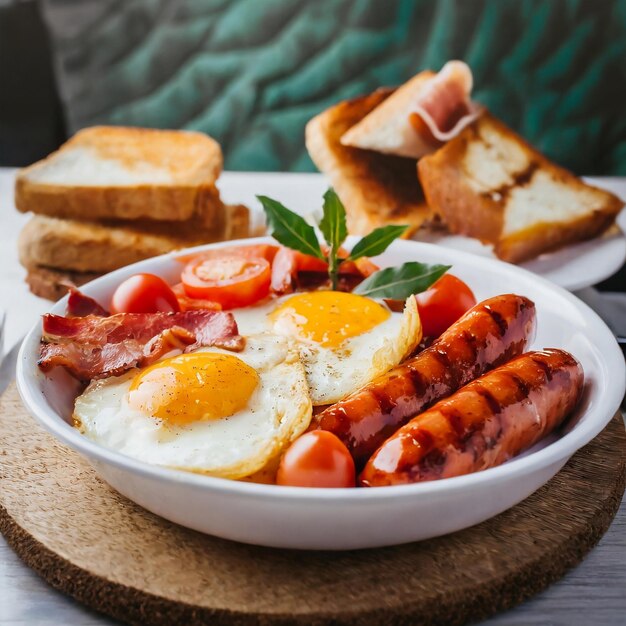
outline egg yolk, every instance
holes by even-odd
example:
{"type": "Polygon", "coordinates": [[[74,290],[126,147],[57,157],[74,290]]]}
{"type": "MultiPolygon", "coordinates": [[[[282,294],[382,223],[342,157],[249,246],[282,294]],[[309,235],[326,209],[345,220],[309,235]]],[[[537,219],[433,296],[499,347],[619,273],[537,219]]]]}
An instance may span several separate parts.
{"type": "Polygon", "coordinates": [[[175,356],[156,363],[142,371],[132,382],[128,399],[130,407],[172,424],[183,425],[198,421],[226,418],[245,408],[259,381],[259,376],[253,368],[234,355],[206,352],[199,352],[175,356]]]}
{"type": "Polygon", "coordinates": [[[338,346],[347,339],[365,333],[380,324],[390,316],[390,312],[380,304],[366,297],[350,293],[330,291],[320,291],[294,295],[272,312],[269,316],[275,328],[279,332],[317,343],[326,347],[338,346]]]}

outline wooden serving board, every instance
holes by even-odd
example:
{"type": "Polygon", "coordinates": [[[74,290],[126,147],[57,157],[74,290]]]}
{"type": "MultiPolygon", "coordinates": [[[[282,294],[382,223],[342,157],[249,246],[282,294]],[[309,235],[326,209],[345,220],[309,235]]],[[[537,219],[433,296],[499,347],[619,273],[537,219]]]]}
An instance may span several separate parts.
{"type": "Polygon", "coordinates": [[[0,401],[0,529],[19,556],[51,585],[91,607],[129,623],[172,624],[421,624],[459,624],[507,609],[545,588],[581,560],[607,529],[616,512],[624,490],[626,433],[619,413],[596,439],[576,454],[554,479],[515,508],[479,525],[445,537],[392,548],[346,552],[303,552],[254,547],[206,536],[158,518],[111,490],[80,456],[60,444],[38,426],[23,408],[14,386],[9,387],[0,401]]]}

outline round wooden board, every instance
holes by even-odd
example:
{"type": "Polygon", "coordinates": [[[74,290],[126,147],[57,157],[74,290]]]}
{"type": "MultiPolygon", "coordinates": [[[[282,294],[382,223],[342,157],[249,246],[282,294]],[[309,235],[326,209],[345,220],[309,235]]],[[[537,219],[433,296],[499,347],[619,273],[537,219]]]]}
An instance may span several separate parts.
{"type": "Polygon", "coordinates": [[[0,403],[0,529],[20,557],[53,586],[91,607],[129,623],[172,624],[412,624],[461,624],[513,606],[548,586],[581,560],[607,529],[616,512],[624,490],[626,433],[619,414],[593,442],[576,454],[553,480],[518,506],[482,524],[446,537],[392,548],[347,552],[303,552],[269,549],[239,544],[199,534],[158,518],[111,490],[79,455],[60,444],[40,428],[24,409],[14,386],[9,387],[0,403]]]}

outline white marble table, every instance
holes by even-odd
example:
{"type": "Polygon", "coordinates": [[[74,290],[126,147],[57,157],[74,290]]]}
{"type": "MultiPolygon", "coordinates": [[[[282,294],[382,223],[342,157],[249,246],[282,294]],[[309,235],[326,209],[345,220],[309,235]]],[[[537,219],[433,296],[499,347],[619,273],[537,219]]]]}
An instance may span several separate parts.
{"type": "MultiPolygon", "coordinates": [[[[484,623],[490,626],[517,626],[546,625],[561,626],[580,625],[624,626],[626,622],[626,504],[622,503],[618,516],[600,543],[579,566],[546,591],[511,611],[499,615],[484,623]]],[[[87,626],[98,624],[112,624],[112,621],[85,608],[51,588],[23,564],[0,537],[0,625],[87,626]]],[[[8,312],[5,336],[5,351],[13,346],[26,331],[49,306],[48,302],[30,294],[24,282],[25,273],[17,261],[16,241],[19,231],[29,217],[17,213],[13,207],[12,192],[14,171],[0,168],[0,307],[8,312]]],[[[626,180],[601,181],[619,192],[625,190],[626,180]]]]}

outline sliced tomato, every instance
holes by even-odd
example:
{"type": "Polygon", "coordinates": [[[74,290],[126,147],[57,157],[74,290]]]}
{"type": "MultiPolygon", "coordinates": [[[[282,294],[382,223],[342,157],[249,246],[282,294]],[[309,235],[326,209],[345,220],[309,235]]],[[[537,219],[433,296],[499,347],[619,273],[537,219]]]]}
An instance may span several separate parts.
{"type": "Polygon", "coordinates": [[[279,246],[270,244],[253,244],[255,245],[235,246],[229,246],[210,250],[203,252],[177,257],[177,261],[188,263],[199,258],[212,259],[227,256],[242,256],[246,258],[264,258],[271,264],[280,248],[279,246]]]}
{"type": "Polygon", "coordinates": [[[178,301],[181,311],[198,310],[222,310],[221,304],[210,300],[199,298],[190,298],[186,293],[181,282],[171,287],[178,301]]]}
{"type": "Polygon", "coordinates": [[[272,263],[271,284],[272,291],[280,294],[292,291],[294,282],[299,272],[303,271],[312,272],[327,273],[328,269],[328,264],[319,259],[285,247],[280,247],[272,263]]]}
{"type": "MultiPolygon", "coordinates": [[[[307,273],[328,274],[328,264],[320,259],[285,247],[281,247],[274,258],[272,266],[272,273],[271,288],[273,292],[281,294],[291,291],[299,273],[307,273]]],[[[370,259],[362,258],[355,261],[345,261],[339,265],[339,274],[367,277],[379,269],[370,259]]],[[[346,258],[350,253],[342,248],[339,251],[339,258],[346,258]]],[[[328,247],[322,246],[323,253],[328,255],[328,247]]]]}
{"type": "Polygon", "coordinates": [[[452,274],[446,273],[440,278],[427,290],[416,295],[416,299],[423,329],[423,336],[428,337],[438,337],[463,315],[467,310],[476,305],[476,299],[472,291],[467,284],[452,274]]]}
{"type": "Polygon", "coordinates": [[[140,273],[129,277],[118,286],[113,295],[110,306],[111,313],[143,313],[166,312],[178,312],[180,308],[177,298],[168,284],[158,276],[146,273],[140,273]]]}
{"type": "Polygon", "coordinates": [[[188,262],[181,274],[181,278],[185,294],[191,298],[199,298],[219,303],[224,309],[228,309],[248,306],[266,297],[269,293],[271,274],[270,263],[266,258],[241,255],[218,256],[210,258],[200,255],[188,262]]]}

